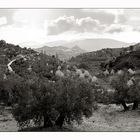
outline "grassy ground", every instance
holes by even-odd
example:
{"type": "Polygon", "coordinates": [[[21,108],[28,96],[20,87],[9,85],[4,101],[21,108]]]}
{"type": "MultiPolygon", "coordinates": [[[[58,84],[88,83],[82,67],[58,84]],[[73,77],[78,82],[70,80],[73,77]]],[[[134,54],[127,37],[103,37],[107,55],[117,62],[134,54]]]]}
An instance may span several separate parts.
{"type": "Polygon", "coordinates": [[[76,125],[75,124],[74,129],[78,129],[80,131],[140,131],[140,112],[139,110],[123,112],[121,106],[111,105],[99,105],[99,110],[94,113],[92,117],[88,119],[84,119],[84,122],[80,125],[76,125]]]}
{"type": "Polygon", "coordinates": [[[0,106],[0,132],[11,131],[9,132],[14,131],[18,131],[18,129],[19,129],[17,124],[12,115],[10,112],[11,112],[11,109],[8,107],[4,107],[0,106]]]}
{"type": "MultiPolygon", "coordinates": [[[[99,109],[93,113],[93,116],[88,119],[85,119],[84,117],[83,123],[79,125],[75,124],[71,125],[72,126],[67,125],[63,126],[65,127],[61,129],[55,128],[50,128],[46,129],[42,128],[33,128],[23,130],[25,131],[67,131],[65,132],[70,131],[140,131],[140,110],[138,110],[132,111],[132,110],[125,112],[121,111],[124,109],[120,106],[118,106],[113,104],[109,105],[105,105],[99,104],[99,109]]],[[[9,109],[5,108],[0,108],[0,131],[18,131],[19,129],[16,122],[13,118],[11,114],[9,109]]]]}

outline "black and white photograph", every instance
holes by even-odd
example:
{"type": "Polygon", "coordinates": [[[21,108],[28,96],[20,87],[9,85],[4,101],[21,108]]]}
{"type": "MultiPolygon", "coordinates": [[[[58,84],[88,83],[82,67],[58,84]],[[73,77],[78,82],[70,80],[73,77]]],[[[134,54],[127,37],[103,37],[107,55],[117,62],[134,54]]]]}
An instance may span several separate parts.
{"type": "Polygon", "coordinates": [[[52,8],[0,8],[0,132],[140,132],[140,8],[52,8]]]}

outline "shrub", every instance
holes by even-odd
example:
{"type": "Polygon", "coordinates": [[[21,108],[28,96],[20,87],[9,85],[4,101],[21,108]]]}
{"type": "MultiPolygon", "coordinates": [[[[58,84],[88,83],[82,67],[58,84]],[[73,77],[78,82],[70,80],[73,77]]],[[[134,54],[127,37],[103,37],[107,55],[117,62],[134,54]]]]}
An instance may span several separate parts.
{"type": "Polygon", "coordinates": [[[125,102],[129,102],[128,103],[132,102],[134,103],[133,105],[133,109],[134,109],[138,108],[138,104],[140,100],[140,86],[139,84],[140,80],[138,77],[137,79],[137,75],[134,79],[135,80],[131,80],[133,79],[130,75],[126,73],[124,75],[115,77],[115,78],[112,82],[111,84],[116,91],[114,95],[113,96],[113,100],[117,103],[119,103],[123,105],[124,109],[124,110],[128,110],[128,108],[125,102]],[[128,85],[128,81],[132,81],[133,84],[132,85],[128,85]]]}
{"type": "Polygon", "coordinates": [[[127,85],[127,82],[129,78],[127,74],[122,74],[124,75],[119,75],[115,77],[114,78],[111,82],[112,87],[115,89],[115,93],[114,93],[113,97],[112,101],[113,100],[118,104],[122,104],[125,110],[128,110],[128,108],[125,103],[128,98],[128,94],[127,94],[129,89],[127,85]]]}
{"type": "Polygon", "coordinates": [[[55,94],[53,91],[53,84],[45,81],[43,80],[37,79],[37,80],[32,82],[28,81],[26,81],[22,84],[19,86],[18,91],[18,103],[13,112],[13,114],[15,118],[18,122],[21,127],[27,126],[29,125],[31,120],[36,124],[41,124],[44,119],[44,126],[46,126],[49,118],[50,120],[51,118],[51,113],[53,109],[53,105],[55,105],[54,100],[55,102],[55,94]]]}
{"type": "Polygon", "coordinates": [[[134,109],[138,108],[138,104],[140,101],[140,83],[139,85],[140,80],[139,77],[138,79],[136,79],[132,82],[135,84],[131,85],[131,87],[129,89],[127,95],[128,93],[128,100],[134,103],[133,105],[133,109],[134,109]]]}
{"type": "Polygon", "coordinates": [[[4,103],[6,105],[12,105],[16,103],[17,99],[17,87],[19,87],[19,86],[22,82],[22,78],[21,78],[18,76],[14,74],[12,75],[10,75],[6,78],[8,79],[0,79],[0,86],[1,84],[0,89],[0,102],[4,103]]]}
{"type": "Polygon", "coordinates": [[[91,84],[85,80],[81,80],[78,78],[72,77],[74,78],[65,78],[61,79],[56,83],[57,97],[57,104],[56,108],[60,115],[55,124],[61,127],[62,126],[64,122],[70,123],[75,120],[76,121],[79,123],[82,119],[82,116],[88,117],[92,115],[92,111],[93,111],[95,97],[91,84]]]}
{"type": "Polygon", "coordinates": [[[80,63],[78,67],[80,69],[84,69],[88,70],[89,68],[89,67],[86,63],[82,62],[84,63],[80,63]]]}
{"type": "Polygon", "coordinates": [[[44,127],[49,127],[55,125],[62,127],[65,122],[70,123],[74,121],[74,120],[78,122],[79,124],[81,121],[83,116],[88,117],[92,115],[94,104],[94,94],[91,86],[89,82],[83,80],[81,81],[77,78],[69,78],[65,77],[65,78],[60,79],[54,83],[55,82],[49,82],[48,80],[44,79],[39,79],[30,84],[26,81],[22,83],[18,89],[19,95],[18,99],[18,103],[13,112],[13,114],[15,118],[21,127],[27,126],[29,125],[31,120],[33,121],[35,125],[42,125],[42,122],[44,127]]]}
{"type": "Polygon", "coordinates": [[[8,90],[6,81],[2,80],[0,80],[0,102],[3,103],[8,104],[9,100],[9,91],[8,90]]]}

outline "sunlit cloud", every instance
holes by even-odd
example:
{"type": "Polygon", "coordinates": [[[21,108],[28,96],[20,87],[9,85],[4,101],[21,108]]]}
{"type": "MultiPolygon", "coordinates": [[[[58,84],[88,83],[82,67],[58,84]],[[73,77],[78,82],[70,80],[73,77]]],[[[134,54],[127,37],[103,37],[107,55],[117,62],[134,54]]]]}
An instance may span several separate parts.
{"type": "Polygon", "coordinates": [[[60,40],[72,40],[88,38],[109,38],[118,40],[126,42],[140,42],[140,9],[15,9],[11,10],[7,9],[0,9],[0,39],[3,39],[12,43],[20,43],[28,41],[33,41],[37,42],[42,43],[50,42],[60,40]]]}
{"type": "Polygon", "coordinates": [[[47,30],[49,35],[58,34],[65,32],[72,31],[78,32],[79,33],[84,32],[82,33],[87,32],[101,32],[102,29],[103,31],[104,26],[100,24],[101,23],[97,20],[90,17],[80,18],[80,19],[73,17],[75,16],[66,17],[68,16],[63,16],[51,21],[52,22],[48,23],[48,27],[47,30]]]}

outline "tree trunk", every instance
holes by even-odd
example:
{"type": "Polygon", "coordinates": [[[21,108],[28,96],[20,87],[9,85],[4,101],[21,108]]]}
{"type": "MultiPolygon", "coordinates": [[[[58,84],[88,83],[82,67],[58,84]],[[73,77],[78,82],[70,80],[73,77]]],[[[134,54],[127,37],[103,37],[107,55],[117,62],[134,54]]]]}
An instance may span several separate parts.
{"type": "Polygon", "coordinates": [[[43,127],[45,128],[54,126],[53,125],[53,124],[51,120],[48,116],[44,116],[44,124],[43,127]]]}
{"type": "Polygon", "coordinates": [[[138,101],[135,100],[133,104],[133,108],[132,109],[134,110],[138,108],[138,101]]]}
{"type": "Polygon", "coordinates": [[[126,111],[130,108],[126,105],[125,101],[121,101],[122,106],[124,107],[124,111],[126,111]]]}
{"type": "Polygon", "coordinates": [[[64,113],[61,113],[55,123],[55,125],[61,128],[62,128],[62,127],[64,123],[65,116],[64,113]]]}

